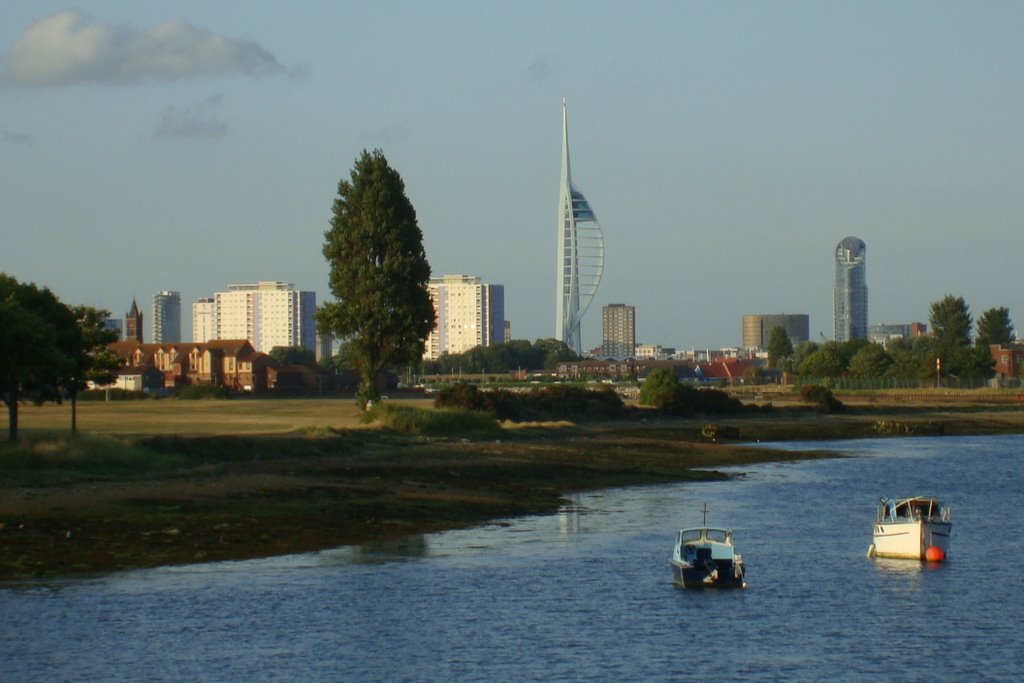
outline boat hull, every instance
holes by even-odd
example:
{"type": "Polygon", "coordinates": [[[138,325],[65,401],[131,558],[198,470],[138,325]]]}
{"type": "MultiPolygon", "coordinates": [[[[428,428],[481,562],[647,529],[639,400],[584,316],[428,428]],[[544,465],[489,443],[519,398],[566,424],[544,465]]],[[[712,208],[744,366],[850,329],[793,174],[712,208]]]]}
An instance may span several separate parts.
{"type": "Polygon", "coordinates": [[[951,526],[950,522],[916,521],[905,522],[895,522],[875,523],[873,532],[874,556],[885,558],[924,560],[929,547],[938,547],[944,555],[948,554],[951,526]]]}
{"type": "Polygon", "coordinates": [[[729,561],[715,561],[713,568],[709,566],[695,567],[687,563],[673,559],[669,561],[673,574],[673,582],[686,588],[746,588],[742,566],[729,561]]]}

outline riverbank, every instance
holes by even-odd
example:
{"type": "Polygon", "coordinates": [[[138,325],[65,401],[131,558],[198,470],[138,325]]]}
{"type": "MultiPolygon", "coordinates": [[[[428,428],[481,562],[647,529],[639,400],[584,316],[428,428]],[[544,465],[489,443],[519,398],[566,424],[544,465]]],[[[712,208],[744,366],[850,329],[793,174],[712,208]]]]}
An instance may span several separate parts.
{"type": "Polygon", "coordinates": [[[170,564],[242,559],[308,551],[468,526],[508,517],[554,512],[569,492],[617,486],[704,480],[723,477],[715,468],[831,455],[746,446],[742,442],[937,434],[976,434],[1024,432],[1024,412],[1017,406],[858,407],[838,415],[822,415],[804,410],[779,410],[714,421],[732,439],[710,443],[703,435],[709,420],[647,417],[593,425],[512,425],[485,439],[429,438],[358,426],[348,401],[290,402],[229,402],[162,406],[86,406],[79,416],[85,432],[74,438],[53,430],[60,413],[23,411],[23,442],[0,447],[0,579],[91,573],[170,564]],[[174,420],[193,410],[203,427],[190,430],[166,427],[161,416],[174,420]]]}

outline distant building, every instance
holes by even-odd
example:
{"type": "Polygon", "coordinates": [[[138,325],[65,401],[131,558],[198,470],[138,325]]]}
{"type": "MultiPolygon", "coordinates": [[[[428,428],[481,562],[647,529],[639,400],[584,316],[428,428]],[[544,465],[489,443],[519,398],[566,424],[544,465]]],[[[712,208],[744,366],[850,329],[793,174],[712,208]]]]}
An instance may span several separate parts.
{"type": "Polygon", "coordinates": [[[118,341],[123,340],[124,336],[124,320],[117,318],[105,318],[102,323],[103,330],[106,330],[116,332],[118,336],[118,341]]]}
{"type": "Polygon", "coordinates": [[[314,315],[316,308],[315,292],[295,290],[293,284],[277,281],[261,281],[254,284],[238,284],[228,285],[228,291],[214,293],[215,339],[224,340],[247,339],[257,352],[267,353],[275,347],[301,346],[316,352],[316,333],[314,315]]]}
{"type": "Polygon", "coordinates": [[[423,358],[427,360],[438,360],[442,355],[462,353],[478,346],[488,346],[503,342],[505,337],[504,302],[504,286],[483,283],[479,277],[456,274],[449,274],[439,278],[431,278],[428,287],[436,318],[436,326],[428,337],[423,358]]]}
{"type": "Polygon", "coordinates": [[[213,298],[199,298],[192,304],[192,341],[196,343],[204,343],[216,338],[216,324],[215,301],[213,298]]]}
{"type": "Polygon", "coordinates": [[[152,341],[156,343],[177,342],[181,341],[181,298],[179,292],[165,290],[154,295],[152,303],[152,341]]]}
{"type": "Polygon", "coordinates": [[[784,329],[793,345],[809,340],[809,316],[805,314],[749,314],[742,317],[742,344],[745,349],[766,349],[771,331],[776,327],[780,327],[784,329]]]}
{"type": "Polygon", "coordinates": [[[676,350],[670,347],[665,347],[655,344],[636,344],[634,356],[637,360],[657,360],[659,361],[672,359],[675,354],[676,350]]]}
{"type": "Polygon", "coordinates": [[[912,323],[889,325],[891,324],[874,324],[869,327],[868,337],[868,341],[887,347],[890,342],[898,339],[915,337],[923,335],[927,333],[927,325],[919,322],[912,322],[912,323]]]}
{"type": "Polygon", "coordinates": [[[1021,371],[1024,366],[1024,345],[1020,341],[1007,344],[990,344],[990,352],[994,362],[994,371],[997,379],[1021,379],[1021,371]]]}
{"type": "Polygon", "coordinates": [[[635,357],[635,307],[622,304],[610,304],[602,307],[602,337],[601,356],[605,358],[623,359],[635,357]]]}
{"type": "Polygon", "coordinates": [[[837,246],[835,252],[835,261],[836,269],[833,293],[833,337],[836,342],[844,342],[854,339],[866,339],[868,332],[868,289],[866,281],[866,244],[857,237],[846,237],[837,246]]]}
{"type": "Polygon", "coordinates": [[[316,336],[316,341],[315,358],[317,362],[322,362],[328,360],[333,357],[334,337],[329,334],[318,334],[316,336]]]}
{"type": "Polygon", "coordinates": [[[576,354],[582,353],[581,321],[593,299],[602,277],[604,264],[604,244],[601,226],[594,211],[581,191],[576,187],[571,178],[569,154],[566,103],[563,99],[563,126],[559,202],[557,222],[557,248],[556,319],[555,338],[563,342],[576,354]]]}
{"type": "Polygon", "coordinates": [[[124,335],[124,340],[128,341],[143,342],[143,315],[139,309],[136,300],[133,298],[129,311],[125,314],[124,335]]]}

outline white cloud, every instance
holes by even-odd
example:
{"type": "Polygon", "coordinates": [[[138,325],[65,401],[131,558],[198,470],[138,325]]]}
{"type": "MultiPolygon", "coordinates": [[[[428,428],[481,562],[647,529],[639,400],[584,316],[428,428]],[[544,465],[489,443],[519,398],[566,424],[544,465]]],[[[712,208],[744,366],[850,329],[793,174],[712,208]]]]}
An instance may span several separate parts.
{"type": "Polygon", "coordinates": [[[77,11],[69,10],[39,20],[26,29],[11,48],[0,55],[0,83],[16,86],[42,87],[89,83],[135,84],[149,80],[175,80],[206,74],[240,73],[251,76],[281,73],[286,71],[275,56],[254,41],[227,38],[193,26],[182,20],[172,20],[147,29],[93,23],[89,17],[77,11]]]}
{"type": "Polygon", "coordinates": [[[225,136],[227,132],[227,126],[225,122],[215,116],[215,111],[221,104],[223,100],[223,95],[216,95],[184,108],[172,107],[165,108],[156,132],[157,137],[176,137],[217,138],[225,136]]]}

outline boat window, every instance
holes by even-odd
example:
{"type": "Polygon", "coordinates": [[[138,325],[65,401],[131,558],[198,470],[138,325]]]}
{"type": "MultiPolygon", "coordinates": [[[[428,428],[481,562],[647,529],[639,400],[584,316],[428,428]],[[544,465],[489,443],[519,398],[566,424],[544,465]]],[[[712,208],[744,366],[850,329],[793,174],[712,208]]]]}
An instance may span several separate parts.
{"type": "Polygon", "coordinates": [[[728,539],[728,534],[725,530],[712,529],[707,530],[707,536],[709,540],[719,542],[726,542],[728,539]]]}
{"type": "Polygon", "coordinates": [[[686,542],[700,540],[701,536],[700,530],[696,529],[690,529],[681,531],[680,536],[680,541],[686,542]]]}

